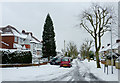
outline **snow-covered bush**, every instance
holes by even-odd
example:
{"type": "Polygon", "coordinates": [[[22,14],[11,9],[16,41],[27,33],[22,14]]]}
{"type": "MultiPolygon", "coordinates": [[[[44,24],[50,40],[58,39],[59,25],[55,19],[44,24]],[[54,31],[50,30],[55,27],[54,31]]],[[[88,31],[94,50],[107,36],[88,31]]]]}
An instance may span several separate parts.
{"type": "Polygon", "coordinates": [[[10,52],[9,50],[7,51],[0,51],[0,56],[2,56],[2,64],[7,64],[20,63],[32,63],[32,55],[30,51],[18,51],[10,52]]]}

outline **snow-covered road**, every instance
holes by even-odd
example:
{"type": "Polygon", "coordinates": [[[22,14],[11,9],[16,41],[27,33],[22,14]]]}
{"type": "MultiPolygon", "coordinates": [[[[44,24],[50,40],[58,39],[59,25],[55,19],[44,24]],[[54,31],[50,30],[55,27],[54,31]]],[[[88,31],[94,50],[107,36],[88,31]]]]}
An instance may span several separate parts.
{"type": "Polygon", "coordinates": [[[74,70],[75,65],[73,62],[73,67],[69,68],[58,67],[60,66],[58,65],[50,65],[50,64],[38,66],[26,67],[22,67],[6,68],[0,68],[0,69],[2,72],[2,81],[48,81],[52,80],[56,78],[57,79],[59,77],[61,77],[62,80],[63,76],[66,80],[69,80],[68,76],[67,78],[65,78],[66,76],[67,75],[74,70]]]}
{"type": "MultiPolygon", "coordinates": [[[[25,67],[21,67],[7,68],[0,68],[0,69],[2,72],[2,81],[106,81],[99,77],[101,76],[98,76],[104,74],[104,78],[105,77],[111,77],[109,78],[117,76],[115,75],[117,74],[109,76],[106,75],[102,72],[100,71],[103,69],[98,69],[94,67],[95,62],[93,61],[90,62],[92,63],[89,63],[86,61],[83,62],[78,60],[79,59],[74,59],[72,63],[72,67],[70,68],[59,67],[59,65],[50,65],[50,64],[38,66],[25,67]],[[98,73],[99,71],[100,73],[100,74],[98,73]],[[93,70],[95,71],[92,71],[93,70]]],[[[108,79],[110,79],[108,78],[106,78],[108,79]]],[[[106,80],[108,81],[110,80],[106,80]]]]}
{"type": "Polygon", "coordinates": [[[79,71],[79,67],[77,62],[76,60],[73,64],[73,69],[67,73],[60,76],[49,81],[85,81],[85,79],[81,76],[83,75],[80,75],[79,71]]]}
{"type": "Polygon", "coordinates": [[[23,67],[7,68],[1,68],[0,70],[2,70],[2,80],[5,81],[85,81],[85,80],[79,72],[79,68],[78,64],[76,60],[75,59],[72,63],[72,67],[70,68],[59,67],[59,65],[50,65],[50,64],[38,66],[27,67],[23,67]]]}

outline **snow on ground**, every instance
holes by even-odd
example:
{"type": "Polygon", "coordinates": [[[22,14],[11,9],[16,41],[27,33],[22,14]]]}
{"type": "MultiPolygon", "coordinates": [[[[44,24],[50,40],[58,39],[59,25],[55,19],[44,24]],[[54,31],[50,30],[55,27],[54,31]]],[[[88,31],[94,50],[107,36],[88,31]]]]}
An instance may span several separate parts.
{"type": "MultiPolygon", "coordinates": [[[[50,81],[54,80],[67,81],[71,79],[71,81],[76,81],[76,80],[72,78],[77,75],[73,75],[76,74],[75,69],[76,71],[75,67],[76,69],[77,67],[80,74],[78,75],[82,75],[85,79],[87,81],[98,81],[96,80],[101,81],[118,81],[118,69],[114,68],[116,67],[113,68],[114,74],[111,74],[111,66],[109,66],[109,72],[107,76],[107,73],[104,73],[104,66],[105,65],[101,64],[101,68],[96,68],[96,61],[92,61],[88,62],[87,60],[81,61],[77,59],[76,59],[72,61],[72,66],[71,68],[67,68],[59,67],[59,65],[50,65],[50,64],[38,66],[24,67],[5,68],[0,68],[0,71],[2,71],[2,81],[50,81]]],[[[78,78],[77,76],[76,78],[78,78]]],[[[119,71],[120,73],[120,70],[119,71]]]]}
{"type": "MultiPolygon", "coordinates": [[[[111,72],[111,66],[108,67],[108,71],[109,71],[107,76],[107,70],[106,68],[106,73],[104,73],[104,66],[105,65],[101,64],[101,68],[96,68],[96,61],[92,61],[88,62],[88,60],[83,60],[85,61],[78,61],[78,62],[80,66],[79,72],[82,74],[84,75],[82,76],[87,76],[84,74],[90,73],[94,74],[95,76],[104,81],[118,81],[118,70],[120,73],[120,70],[119,70],[114,67],[113,68],[113,75],[111,72]],[[88,73],[86,73],[86,72],[87,72],[88,73]]],[[[86,80],[91,81],[89,77],[85,77],[86,80]]]]}
{"type": "Polygon", "coordinates": [[[37,66],[27,67],[21,67],[7,68],[0,68],[1,71],[2,69],[2,81],[48,81],[54,78],[58,77],[71,71],[73,71],[71,70],[75,67],[69,68],[58,67],[60,66],[58,65],[52,65],[48,64],[46,65],[37,66]]]}

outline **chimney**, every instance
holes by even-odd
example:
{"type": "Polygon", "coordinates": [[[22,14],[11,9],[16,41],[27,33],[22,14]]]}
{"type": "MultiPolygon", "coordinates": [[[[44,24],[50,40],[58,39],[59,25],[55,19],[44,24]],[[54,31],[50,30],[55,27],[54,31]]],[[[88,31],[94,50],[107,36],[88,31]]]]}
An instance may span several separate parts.
{"type": "Polygon", "coordinates": [[[116,40],[116,43],[119,43],[120,41],[120,39],[116,40]]]}
{"type": "Polygon", "coordinates": [[[25,30],[22,30],[22,33],[25,34],[25,30]]]}
{"type": "Polygon", "coordinates": [[[108,47],[110,44],[107,44],[108,47]]]}
{"type": "Polygon", "coordinates": [[[102,46],[102,50],[104,47],[105,46],[102,46]]]}

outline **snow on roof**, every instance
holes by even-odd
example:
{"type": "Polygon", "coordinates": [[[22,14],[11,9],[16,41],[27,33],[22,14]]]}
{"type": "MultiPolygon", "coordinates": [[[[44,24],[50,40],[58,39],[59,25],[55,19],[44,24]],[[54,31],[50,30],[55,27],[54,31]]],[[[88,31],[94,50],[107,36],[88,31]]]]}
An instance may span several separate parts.
{"type": "Polygon", "coordinates": [[[27,38],[27,35],[25,34],[20,33],[16,32],[13,28],[12,31],[15,37],[16,36],[22,38],[27,38]]]}
{"type": "Polygon", "coordinates": [[[29,42],[34,43],[41,43],[39,40],[32,36],[32,40],[29,42]]]}
{"type": "MultiPolygon", "coordinates": [[[[26,39],[26,38],[29,39],[30,38],[27,34],[23,34],[21,33],[16,29],[12,27],[10,27],[11,31],[12,32],[7,32],[7,31],[4,33],[0,35],[3,36],[15,36],[26,39]]],[[[6,26],[5,28],[7,28],[6,26]]]]}
{"type": "MultiPolygon", "coordinates": [[[[118,57],[118,55],[116,53],[112,52],[112,56],[118,57]]],[[[111,56],[111,53],[110,53],[106,56],[111,56]]]]}
{"type": "Polygon", "coordinates": [[[33,43],[40,43],[40,42],[33,40],[29,42],[33,43]]]}
{"type": "Polygon", "coordinates": [[[1,34],[1,36],[15,36],[26,39],[30,39],[30,36],[29,38],[30,35],[28,35],[16,32],[17,31],[13,30],[12,29],[13,33],[14,34],[10,33],[1,34]]]}
{"type": "Polygon", "coordinates": [[[33,39],[35,40],[30,42],[40,43],[38,42],[41,42],[36,38],[33,36],[32,37],[32,32],[27,32],[29,33],[25,32],[27,33],[20,33],[17,29],[13,27],[8,25],[9,26],[1,28],[1,30],[5,29],[3,34],[0,35],[3,36],[15,36],[20,38],[32,40],[33,39]],[[8,29],[10,30],[7,30],[8,29]]]}
{"type": "MultiPolygon", "coordinates": [[[[100,50],[102,53],[102,51],[106,51],[110,49],[111,49],[111,45],[108,46],[100,50]]],[[[112,49],[118,49],[118,43],[116,43],[112,45],[112,49]]]]}
{"type": "Polygon", "coordinates": [[[12,34],[1,34],[1,36],[15,36],[12,34]]]}

